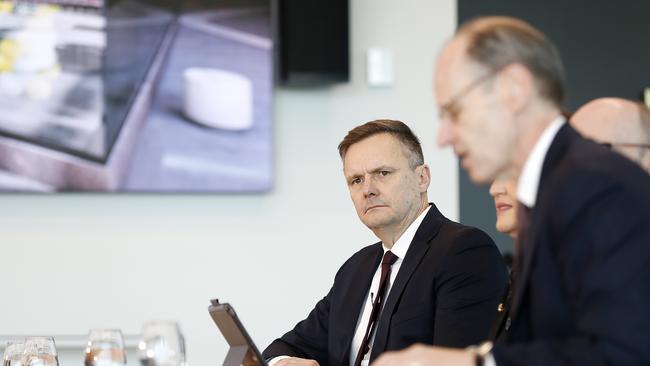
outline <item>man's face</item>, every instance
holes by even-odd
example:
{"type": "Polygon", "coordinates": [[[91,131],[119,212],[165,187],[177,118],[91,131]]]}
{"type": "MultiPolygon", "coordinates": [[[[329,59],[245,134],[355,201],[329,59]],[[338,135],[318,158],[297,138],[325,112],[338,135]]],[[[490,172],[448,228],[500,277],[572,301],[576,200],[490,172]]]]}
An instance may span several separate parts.
{"type": "Polygon", "coordinates": [[[650,149],[646,146],[650,144],[642,127],[638,107],[632,102],[617,98],[600,98],[588,103],[576,111],[570,120],[573,127],[586,137],[600,143],[609,144],[613,150],[635,162],[650,173],[650,149]]]}
{"type": "Polygon", "coordinates": [[[456,38],[452,40],[441,53],[435,71],[435,90],[437,102],[441,113],[438,134],[438,144],[443,147],[451,144],[463,167],[468,172],[471,179],[477,183],[486,183],[492,181],[509,167],[516,140],[513,118],[502,105],[496,87],[500,75],[490,71],[465,57],[465,40],[456,38]]]}
{"type": "Polygon", "coordinates": [[[638,136],[642,136],[641,133],[632,134],[625,130],[626,125],[631,125],[620,119],[614,119],[610,120],[603,118],[601,119],[594,119],[594,123],[582,123],[583,119],[577,120],[581,123],[575,123],[575,128],[586,137],[603,144],[607,144],[611,145],[611,149],[619,153],[638,164],[642,164],[642,160],[644,156],[645,150],[633,144],[643,143],[638,141],[638,136]]]}
{"type": "Polygon", "coordinates": [[[417,215],[422,205],[423,198],[421,194],[426,192],[429,182],[429,171],[425,165],[420,165],[414,169],[410,168],[407,149],[394,137],[388,133],[381,133],[369,137],[350,146],[344,158],[344,173],[353,203],[359,217],[363,223],[373,231],[386,229],[399,228],[417,215]]]}

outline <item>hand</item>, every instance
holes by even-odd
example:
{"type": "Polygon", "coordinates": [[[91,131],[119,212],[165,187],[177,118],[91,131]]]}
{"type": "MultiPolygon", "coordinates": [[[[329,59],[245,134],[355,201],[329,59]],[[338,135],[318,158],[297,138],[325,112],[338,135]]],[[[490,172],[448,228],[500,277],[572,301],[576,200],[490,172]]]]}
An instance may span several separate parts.
{"type": "Polygon", "coordinates": [[[299,358],[295,357],[291,357],[289,358],[285,358],[281,360],[280,360],[273,366],[319,366],[318,362],[314,360],[299,358]]]}
{"type": "Polygon", "coordinates": [[[470,351],[463,349],[458,349],[435,347],[418,344],[401,351],[383,353],[371,366],[475,366],[475,355],[470,351]]]}

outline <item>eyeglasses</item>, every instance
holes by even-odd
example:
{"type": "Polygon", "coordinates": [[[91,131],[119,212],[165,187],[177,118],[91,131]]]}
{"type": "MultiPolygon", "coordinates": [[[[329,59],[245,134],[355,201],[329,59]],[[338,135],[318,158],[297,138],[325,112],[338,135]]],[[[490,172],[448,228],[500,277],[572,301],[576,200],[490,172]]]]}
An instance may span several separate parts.
{"type": "Polygon", "coordinates": [[[612,149],[615,147],[633,147],[645,149],[650,149],[650,144],[627,143],[619,143],[601,142],[600,144],[610,149],[612,149]]]}
{"type": "Polygon", "coordinates": [[[462,111],[460,106],[460,102],[462,98],[468,95],[475,89],[482,84],[496,76],[497,71],[493,71],[486,74],[476,79],[464,88],[446,103],[440,106],[439,111],[439,117],[441,120],[448,116],[450,121],[456,121],[462,111]]]}

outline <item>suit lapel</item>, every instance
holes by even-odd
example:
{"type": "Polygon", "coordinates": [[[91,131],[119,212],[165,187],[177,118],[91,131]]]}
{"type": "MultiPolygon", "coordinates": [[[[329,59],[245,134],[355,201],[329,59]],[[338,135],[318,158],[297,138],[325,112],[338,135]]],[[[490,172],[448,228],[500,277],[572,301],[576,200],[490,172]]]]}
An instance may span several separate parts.
{"type": "Polygon", "coordinates": [[[521,243],[521,257],[523,258],[518,259],[519,264],[519,273],[515,273],[515,288],[513,293],[512,312],[512,319],[515,320],[520,308],[523,299],[531,269],[535,251],[540,239],[540,232],[543,228],[543,224],[544,214],[540,215],[539,212],[544,212],[545,203],[548,199],[547,194],[548,183],[555,167],[557,166],[566,153],[568,148],[575,139],[580,137],[567,121],[558,132],[555,137],[548,151],[544,160],[536,201],[531,220],[531,225],[527,234],[525,242],[521,243]]]}
{"type": "Polygon", "coordinates": [[[353,277],[344,293],[343,299],[346,301],[345,311],[341,312],[341,317],[340,321],[335,323],[341,325],[342,344],[344,351],[339,357],[342,357],[340,364],[348,364],[348,360],[350,353],[352,340],[360,314],[374,275],[380,263],[383,256],[383,251],[381,243],[377,243],[372,253],[364,258],[355,272],[353,277]]]}
{"type": "Polygon", "coordinates": [[[432,202],[429,211],[423,220],[414,237],[411,243],[400,268],[380,316],[372,348],[370,360],[372,361],[381,353],[385,350],[390,322],[394,311],[409,280],[421,262],[424,256],[430,247],[430,242],[438,232],[444,218],[432,202]]]}
{"type": "MultiPolygon", "coordinates": [[[[530,229],[526,236],[526,241],[521,243],[520,255],[523,257],[518,260],[519,266],[519,273],[515,273],[515,287],[513,293],[512,306],[511,304],[512,313],[511,317],[513,320],[517,316],[521,303],[528,278],[530,273],[530,269],[536,246],[540,224],[538,222],[539,215],[532,214],[530,229]]],[[[537,204],[535,210],[539,209],[539,204],[537,204]]]]}

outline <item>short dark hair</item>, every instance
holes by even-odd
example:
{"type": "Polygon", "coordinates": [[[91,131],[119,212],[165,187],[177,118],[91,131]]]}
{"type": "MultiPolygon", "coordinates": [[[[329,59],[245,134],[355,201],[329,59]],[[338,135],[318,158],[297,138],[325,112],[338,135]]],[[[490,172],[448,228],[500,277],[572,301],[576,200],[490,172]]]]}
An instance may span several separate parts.
{"type": "Polygon", "coordinates": [[[407,155],[411,169],[424,164],[424,160],[421,145],[419,139],[405,123],[397,120],[381,119],[383,120],[376,120],[365,123],[350,130],[338,146],[338,150],[341,158],[343,160],[350,146],[372,136],[383,133],[389,133],[398,140],[407,151],[407,155]]]}
{"type": "Polygon", "coordinates": [[[462,25],[456,33],[468,39],[466,54],[469,58],[495,72],[512,63],[519,63],[526,67],[534,76],[540,95],[548,100],[561,109],[566,97],[566,92],[564,70],[558,50],[550,40],[541,32],[522,20],[503,16],[478,17],[462,25]]]}

